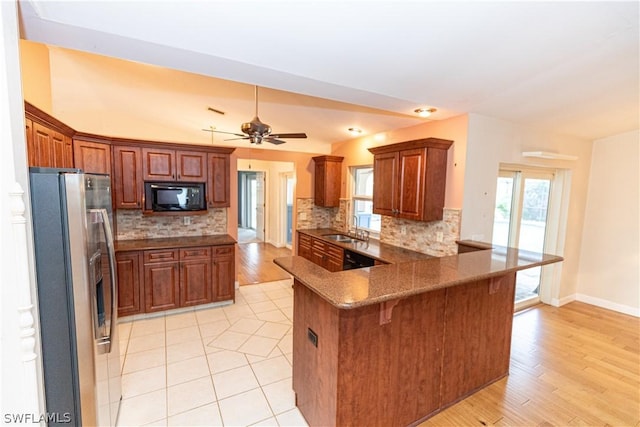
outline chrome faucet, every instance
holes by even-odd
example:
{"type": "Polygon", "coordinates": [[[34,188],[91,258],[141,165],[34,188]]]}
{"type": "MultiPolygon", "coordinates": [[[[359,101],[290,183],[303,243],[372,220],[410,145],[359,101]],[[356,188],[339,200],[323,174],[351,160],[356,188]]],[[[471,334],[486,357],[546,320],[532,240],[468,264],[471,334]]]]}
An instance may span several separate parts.
{"type": "Polygon", "coordinates": [[[353,217],[353,223],[355,226],[355,236],[357,239],[358,233],[358,216],[354,214],[353,217]]]}

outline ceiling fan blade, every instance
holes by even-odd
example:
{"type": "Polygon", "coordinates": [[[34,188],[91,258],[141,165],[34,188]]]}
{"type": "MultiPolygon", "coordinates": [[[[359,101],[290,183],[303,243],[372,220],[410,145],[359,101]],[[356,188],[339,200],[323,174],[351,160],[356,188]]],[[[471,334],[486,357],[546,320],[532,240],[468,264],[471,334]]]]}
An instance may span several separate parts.
{"type": "Polygon", "coordinates": [[[201,129],[204,131],[226,134],[233,135],[241,137],[243,137],[246,135],[230,132],[220,131],[212,129],[201,129]]]}
{"type": "Polygon", "coordinates": [[[224,139],[224,141],[242,140],[247,140],[251,138],[249,137],[238,137],[240,138],[236,138],[224,139]]]}
{"type": "Polygon", "coordinates": [[[282,140],[276,139],[270,136],[271,137],[267,137],[263,138],[263,141],[266,141],[273,144],[278,145],[285,143],[287,142],[282,140]]]}
{"type": "Polygon", "coordinates": [[[268,136],[275,138],[307,138],[307,137],[306,133],[273,133],[268,136]]]}

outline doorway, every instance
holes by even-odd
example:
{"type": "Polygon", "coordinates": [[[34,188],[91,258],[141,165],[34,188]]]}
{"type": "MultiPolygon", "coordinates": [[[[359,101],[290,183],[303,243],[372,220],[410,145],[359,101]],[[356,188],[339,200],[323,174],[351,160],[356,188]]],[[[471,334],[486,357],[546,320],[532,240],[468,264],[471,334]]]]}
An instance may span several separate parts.
{"type": "Polygon", "coordinates": [[[264,241],[264,203],[265,173],[260,171],[238,171],[238,243],[243,243],[260,242],[264,241]]]}
{"type": "MultiPolygon", "coordinates": [[[[555,174],[550,171],[523,169],[501,169],[498,177],[492,241],[495,245],[515,247],[524,250],[536,252],[545,252],[547,244],[547,234],[550,208],[551,192],[555,174]]],[[[518,272],[516,278],[516,295],[515,299],[516,309],[521,309],[540,302],[541,285],[543,286],[542,266],[518,272]]]]}

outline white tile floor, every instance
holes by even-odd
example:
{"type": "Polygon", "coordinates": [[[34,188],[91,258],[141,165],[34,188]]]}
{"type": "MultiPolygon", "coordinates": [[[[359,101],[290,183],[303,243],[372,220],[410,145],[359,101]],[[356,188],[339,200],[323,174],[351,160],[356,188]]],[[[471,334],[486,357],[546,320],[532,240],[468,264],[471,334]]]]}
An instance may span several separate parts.
{"type": "Polygon", "coordinates": [[[306,422],[295,406],[292,388],[292,295],[291,280],[244,286],[236,293],[236,304],[120,323],[123,397],[118,426],[249,426],[307,426],[306,422]]]}

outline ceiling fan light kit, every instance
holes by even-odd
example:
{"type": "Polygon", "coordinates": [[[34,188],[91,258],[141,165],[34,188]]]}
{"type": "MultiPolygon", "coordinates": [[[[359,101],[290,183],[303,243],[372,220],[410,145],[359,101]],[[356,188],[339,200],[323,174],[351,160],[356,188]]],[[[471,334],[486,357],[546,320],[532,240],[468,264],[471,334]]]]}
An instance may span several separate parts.
{"type": "MultiPolygon", "coordinates": [[[[210,129],[202,129],[205,131],[228,134],[236,136],[240,138],[234,138],[226,139],[225,141],[241,139],[247,140],[253,144],[260,144],[264,141],[277,145],[285,143],[282,139],[295,138],[307,138],[306,133],[283,133],[273,134],[272,129],[268,124],[261,122],[258,116],[258,87],[254,85],[255,89],[255,116],[250,122],[242,123],[241,128],[242,134],[238,133],[219,131],[213,127],[210,129]]],[[[209,110],[219,113],[224,114],[218,110],[214,110],[209,106],[209,110]]]]}

